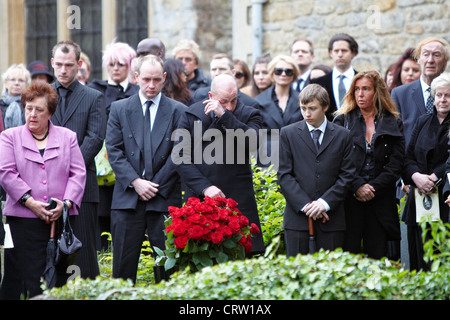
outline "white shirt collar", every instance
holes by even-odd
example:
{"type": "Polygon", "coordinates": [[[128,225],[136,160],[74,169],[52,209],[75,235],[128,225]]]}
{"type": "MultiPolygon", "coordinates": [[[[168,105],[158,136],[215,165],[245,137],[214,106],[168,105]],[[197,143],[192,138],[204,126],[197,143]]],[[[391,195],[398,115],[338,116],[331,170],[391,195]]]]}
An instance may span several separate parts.
{"type": "MultiPolygon", "coordinates": [[[[158,95],[151,99],[149,100],[151,101],[152,101],[154,106],[159,106],[159,105],[161,98],[161,91],[158,95]]],[[[144,103],[150,99],[147,99],[142,93],[140,89],[139,91],[139,96],[141,103],[141,105],[144,109],[144,103]]]]}
{"type": "Polygon", "coordinates": [[[333,75],[334,79],[335,79],[342,74],[344,74],[346,78],[352,80],[354,76],[354,70],[352,66],[350,66],[346,71],[342,73],[340,71],[339,72],[335,66],[333,69],[333,75]]]}
{"type": "Polygon", "coordinates": [[[315,129],[319,129],[322,133],[324,133],[327,125],[327,120],[326,116],[324,116],[324,120],[321,125],[317,128],[311,125],[306,122],[308,129],[310,132],[315,129]]]}

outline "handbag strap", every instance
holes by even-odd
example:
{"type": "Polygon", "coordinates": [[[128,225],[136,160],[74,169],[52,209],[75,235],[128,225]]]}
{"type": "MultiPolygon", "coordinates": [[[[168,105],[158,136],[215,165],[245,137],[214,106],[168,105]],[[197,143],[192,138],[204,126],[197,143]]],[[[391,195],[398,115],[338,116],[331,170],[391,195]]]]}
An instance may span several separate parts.
{"type": "Polygon", "coordinates": [[[69,209],[67,204],[64,200],[63,203],[63,229],[66,230],[66,227],[69,226],[69,230],[71,228],[69,220],[69,209]]]}

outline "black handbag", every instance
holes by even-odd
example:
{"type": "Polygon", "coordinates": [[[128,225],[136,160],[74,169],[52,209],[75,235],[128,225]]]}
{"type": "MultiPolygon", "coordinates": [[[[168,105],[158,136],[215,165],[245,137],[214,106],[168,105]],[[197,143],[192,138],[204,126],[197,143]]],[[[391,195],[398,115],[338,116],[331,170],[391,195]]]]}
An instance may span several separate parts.
{"type": "Polygon", "coordinates": [[[69,210],[67,204],[63,201],[63,229],[60,237],[58,241],[58,250],[56,258],[56,262],[57,268],[66,272],[68,267],[75,264],[75,261],[82,246],[81,241],[74,235],[69,219],[69,210]]]}

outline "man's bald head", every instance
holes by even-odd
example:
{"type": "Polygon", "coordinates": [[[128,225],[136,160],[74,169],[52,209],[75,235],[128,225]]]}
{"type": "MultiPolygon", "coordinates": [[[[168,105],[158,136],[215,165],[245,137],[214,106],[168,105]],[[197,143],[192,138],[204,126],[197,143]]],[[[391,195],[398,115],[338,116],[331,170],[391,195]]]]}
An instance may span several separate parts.
{"type": "Polygon", "coordinates": [[[137,47],[137,56],[139,57],[148,55],[152,54],[157,56],[164,60],[165,58],[165,47],[164,43],[160,40],[156,38],[147,38],[139,42],[139,43],[137,47]]]}
{"type": "Polygon", "coordinates": [[[233,76],[226,74],[220,74],[213,78],[211,85],[211,89],[209,95],[211,99],[218,100],[226,110],[233,112],[236,108],[238,93],[238,87],[236,81],[233,76]]]}

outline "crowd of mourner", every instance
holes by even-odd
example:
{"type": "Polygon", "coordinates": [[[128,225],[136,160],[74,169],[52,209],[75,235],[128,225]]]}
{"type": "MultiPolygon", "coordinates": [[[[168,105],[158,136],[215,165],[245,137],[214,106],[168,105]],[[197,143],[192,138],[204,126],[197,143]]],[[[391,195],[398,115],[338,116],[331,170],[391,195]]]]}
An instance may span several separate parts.
{"type": "MultiPolygon", "coordinates": [[[[103,49],[102,66],[107,72],[107,80],[91,79],[91,61],[76,42],[68,40],[57,43],[53,48],[51,61],[12,65],[2,74],[3,90],[0,102],[0,179],[3,215],[0,227],[0,244],[4,247],[0,299],[17,299],[39,295],[42,291],[41,280],[46,267],[47,248],[52,229],[59,238],[67,219],[82,245],[75,262],[81,277],[95,279],[99,274],[98,253],[111,247],[113,259],[113,277],[135,280],[143,241],[147,239],[152,247],[165,249],[164,221],[170,206],[180,207],[190,198],[232,198],[249,221],[261,229],[253,184],[253,166],[277,173],[279,189],[286,200],[283,219],[284,241],[287,257],[308,253],[308,240],[312,227],[318,248],[328,250],[339,248],[352,253],[363,253],[372,258],[400,260],[400,219],[405,223],[410,270],[429,270],[429,265],[424,260],[421,220],[428,217],[448,222],[450,201],[448,173],[450,169],[448,150],[450,115],[450,74],[445,71],[449,57],[449,46],[444,39],[428,38],[407,50],[386,70],[355,70],[351,63],[358,54],[358,42],[351,36],[340,32],[329,40],[328,49],[331,67],[315,64],[313,42],[304,38],[295,39],[285,54],[273,56],[269,53],[255,58],[252,65],[221,53],[212,56],[209,72],[202,72],[200,47],[193,40],[181,40],[167,57],[164,43],[155,38],[143,39],[135,49],[126,43],[115,41],[103,49]],[[234,134],[234,144],[223,143],[229,134],[234,134]],[[258,140],[246,139],[252,131],[258,140]],[[406,202],[399,215],[398,204],[406,202]]],[[[252,238],[250,257],[265,252],[262,232],[252,238]]],[[[70,273],[57,269],[56,286],[65,284],[70,273]]]]}

